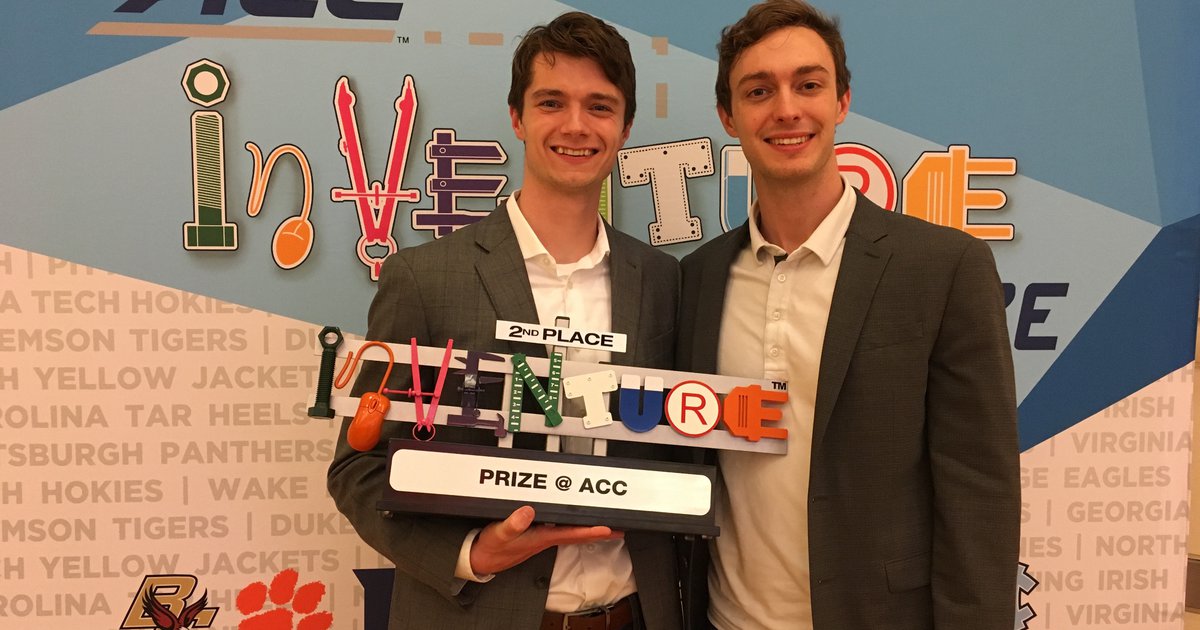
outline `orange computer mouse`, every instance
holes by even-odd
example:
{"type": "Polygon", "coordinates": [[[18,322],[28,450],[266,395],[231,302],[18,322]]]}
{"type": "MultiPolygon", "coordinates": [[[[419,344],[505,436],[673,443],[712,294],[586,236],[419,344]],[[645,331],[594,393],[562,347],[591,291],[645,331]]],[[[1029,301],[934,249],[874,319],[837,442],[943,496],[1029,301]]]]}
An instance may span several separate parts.
{"type": "Polygon", "coordinates": [[[366,392],[361,396],[359,406],[347,432],[347,443],[357,451],[366,451],[372,449],[379,441],[384,418],[390,406],[390,400],[380,393],[374,392],[366,392]]]}

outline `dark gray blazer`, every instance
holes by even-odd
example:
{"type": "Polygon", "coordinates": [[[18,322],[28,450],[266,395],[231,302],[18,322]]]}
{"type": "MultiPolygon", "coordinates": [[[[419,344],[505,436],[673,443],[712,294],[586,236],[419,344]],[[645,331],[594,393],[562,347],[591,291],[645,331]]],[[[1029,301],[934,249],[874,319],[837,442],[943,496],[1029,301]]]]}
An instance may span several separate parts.
{"type": "MultiPolygon", "coordinates": [[[[816,630],[1012,630],[1019,537],[1020,501],[1014,375],[1001,286],[989,246],[965,233],[885,211],[860,195],[849,227],[832,302],[819,370],[809,485],[808,513],[812,604],[816,630]]],[[[683,260],[677,369],[715,373],[720,323],[730,265],[750,240],[746,225],[713,240],[683,260]]],[[[707,557],[702,548],[690,558],[690,615],[703,617],[707,557]]]]}
{"type": "MultiPolygon", "coordinates": [[[[483,584],[469,583],[455,596],[454,569],[466,532],[485,523],[474,519],[398,514],[386,517],[374,508],[385,486],[386,448],[388,437],[411,437],[411,423],[386,422],[378,448],[366,453],[355,452],[345,443],[346,419],[328,475],[329,492],[363,540],[397,565],[389,628],[434,630],[537,628],[542,618],[556,549],[549,549],[483,584]]],[[[538,317],[524,262],[504,205],[480,221],[439,240],[399,251],[385,261],[369,315],[367,338],[405,344],[414,336],[421,345],[444,346],[451,337],[456,348],[546,357],[543,345],[496,341],[495,320],[538,322],[538,317]]],[[[626,352],[611,356],[614,364],[663,368],[672,364],[679,276],[677,260],[606,226],[611,250],[612,330],[628,335],[626,352]]],[[[680,603],[671,536],[657,533],[627,532],[625,540],[632,560],[641,603],[649,630],[673,630],[680,627],[680,603]]],[[[437,439],[466,443],[496,444],[490,430],[438,426],[437,439]]],[[[660,446],[611,441],[609,454],[622,457],[669,458],[660,446]]],[[[365,362],[353,394],[378,388],[384,364],[365,362]]],[[[391,388],[408,389],[411,378],[409,367],[398,365],[391,375],[391,388]]],[[[544,437],[523,433],[516,435],[516,447],[544,449],[544,437]]],[[[447,377],[442,404],[456,404],[456,385],[447,377]]],[[[432,373],[421,377],[426,386],[434,382],[432,373]]]]}

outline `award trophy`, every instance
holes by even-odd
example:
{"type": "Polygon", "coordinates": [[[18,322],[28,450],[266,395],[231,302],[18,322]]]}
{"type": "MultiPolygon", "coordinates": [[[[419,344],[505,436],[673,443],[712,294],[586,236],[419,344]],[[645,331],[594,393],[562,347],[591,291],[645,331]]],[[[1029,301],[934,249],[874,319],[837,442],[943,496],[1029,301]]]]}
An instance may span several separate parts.
{"type": "Polygon", "coordinates": [[[392,439],[388,446],[388,487],[376,506],[382,510],[465,516],[501,520],[522,504],[534,506],[539,521],[580,525],[604,524],[617,529],[638,529],[706,536],[718,536],[713,504],[716,476],[714,465],[604,457],[607,439],[770,454],[786,454],[786,430],[772,425],[781,418],[777,405],[787,400],[786,384],[781,382],[563,360],[563,346],[624,351],[624,335],[533,324],[498,321],[497,339],[544,342],[553,349],[548,359],[454,348],[452,339],[445,348],[358,341],[345,340],[337,328],[325,327],[318,336],[323,349],[315,404],[308,413],[314,417],[354,416],[348,432],[348,444],[361,451],[376,447],[383,421],[413,422],[412,439],[392,439]],[[378,390],[357,397],[331,396],[332,387],[345,387],[360,361],[386,361],[388,368],[378,390]],[[491,431],[497,439],[496,447],[436,441],[437,427],[451,425],[491,431]],[[561,437],[596,438],[592,455],[554,452],[561,437]],[[548,451],[512,448],[513,435],[522,432],[546,434],[548,451]],[[440,404],[447,372],[463,376],[459,406],[440,404]],[[410,390],[389,390],[384,386],[393,369],[411,369],[413,377],[410,390]],[[504,394],[499,409],[481,408],[481,394],[497,389],[504,394]],[[562,415],[561,398],[581,400],[583,416],[562,415]],[[525,388],[529,389],[542,413],[521,412],[525,388]],[[420,367],[437,369],[435,383],[422,383],[420,367]],[[617,395],[616,414],[610,413],[605,394],[617,395]],[[338,358],[345,361],[336,379],[333,371],[338,358]],[[409,365],[395,366],[398,356],[409,365]]]}

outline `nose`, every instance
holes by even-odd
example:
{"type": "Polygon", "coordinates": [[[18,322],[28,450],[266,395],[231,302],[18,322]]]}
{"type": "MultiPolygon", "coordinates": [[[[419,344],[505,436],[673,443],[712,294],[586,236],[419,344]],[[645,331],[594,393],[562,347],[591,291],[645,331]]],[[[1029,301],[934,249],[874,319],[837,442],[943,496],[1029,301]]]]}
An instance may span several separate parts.
{"type": "Polygon", "coordinates": [[[581,105],[575,104],[566,108],[562,131],[567,134],[580,134],[585,133],[586,129],[585,120],[586,113],[581,105]]]}
{"type": "Polygon", "coordinates": [[[802,115],[801,98],[789,90],[781,90],[774,100],[774,114],[777,121],[792,121],[799,120],[802,115]]]}

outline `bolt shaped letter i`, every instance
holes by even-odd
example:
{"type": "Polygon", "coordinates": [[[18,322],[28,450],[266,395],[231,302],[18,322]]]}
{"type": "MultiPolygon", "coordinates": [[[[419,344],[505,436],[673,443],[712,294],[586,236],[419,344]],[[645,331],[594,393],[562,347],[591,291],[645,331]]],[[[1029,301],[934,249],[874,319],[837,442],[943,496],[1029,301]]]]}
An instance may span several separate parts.
{"type": "MultiPolygon", "coordinates": [[[[226,220],[223,121],[222,114],[216,111],[196,110],[191,117],[193,200],[193,221],[183,223],[183,242],[185,250],[237,250],[237,224],[226,220]]],[[[207,108],[212,107],[225,100],[231,84],[223,66],[208,59],[201,59],[187,66],[182,81],[185,94],[190,101],[207,108]]]]}

